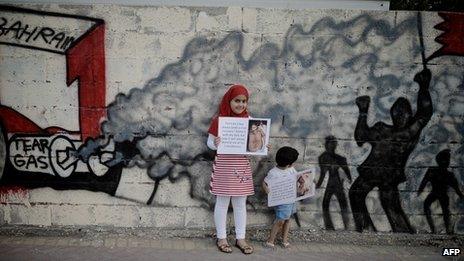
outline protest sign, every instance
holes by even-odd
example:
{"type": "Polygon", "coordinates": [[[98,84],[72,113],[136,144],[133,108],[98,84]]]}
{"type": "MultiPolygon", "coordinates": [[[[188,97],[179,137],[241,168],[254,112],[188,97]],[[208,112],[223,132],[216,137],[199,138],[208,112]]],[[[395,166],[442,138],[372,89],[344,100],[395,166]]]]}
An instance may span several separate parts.
{"type": "Polygon", "coordinates": [[[217,152],[219,154],[232,154],[255,155],[267,155],[268,150],[267,146],[269,142],[270,130],[270,119],[254,118],[226,117],[219,117],[219,136],[221,139],[217,152]]]}
{"type": "Polygon", "coordinates": [[[268,207],[285,204],[290,204],[300,200],[315,196],[315,186],[314,179],[315,169],[311,168],[303,171],[298,172],[294,175],[289,176],[275,177],[267,181],[267,185],[269,189],[268,198],[268,207]]]}

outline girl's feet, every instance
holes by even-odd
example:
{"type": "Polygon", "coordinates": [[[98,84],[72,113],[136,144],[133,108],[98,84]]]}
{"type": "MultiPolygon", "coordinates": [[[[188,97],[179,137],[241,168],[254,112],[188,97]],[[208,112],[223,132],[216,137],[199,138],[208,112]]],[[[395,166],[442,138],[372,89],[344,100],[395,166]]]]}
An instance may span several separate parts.
{"type": "Polygon", "coordinates": [[[243,239],[239,239],[241,240],[236,240],[236,242],[235,246],[241,250],[243,254],[249,254],[253,253],[253,247],[252,247],[243,239]]]}
{"type": "Polygon", "coordinates": [[[290,246],[291,246],[289,242],[282,242],[283,249],[284,248],[290,248],[290,246]]]}
{"type": "Polygon", "coordinates": [[[216,243],[219,250],[220,251],[226,253],[232,253],[232,249],[230,245],[229,244],[226,239],[218,239],[216,243]]]}

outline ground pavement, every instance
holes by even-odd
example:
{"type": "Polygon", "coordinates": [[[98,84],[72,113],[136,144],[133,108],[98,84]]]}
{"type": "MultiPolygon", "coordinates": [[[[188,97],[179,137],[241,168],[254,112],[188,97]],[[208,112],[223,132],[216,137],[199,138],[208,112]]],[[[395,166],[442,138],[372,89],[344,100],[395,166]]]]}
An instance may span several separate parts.
{"type": "Polygon", "coordinates": [[[357,246],[352,244],[309,242],[294,242],[289,250],[278,246],[275,250],[263,247],[262,242],[251,241],[255,247],[255,254],[245,256],[235,246],[232,254],[225,254],[218,252],[214,244],[214,240],[210,238],[172,238],[166,239],[131,236],[115,235],[103,233],[101,236],[95,235],[91,237],[77,237],[72,235],[54,236],[8,235],[0,235],[0,260],[77,260],[81,261],[86,260],[110,260],[114,261],[123,260],[229,260],[235,261],[240,260],[287,260],[390,260],[459,260],[461,259],[441,256],[442,248],[429,246],[357,246]]]}

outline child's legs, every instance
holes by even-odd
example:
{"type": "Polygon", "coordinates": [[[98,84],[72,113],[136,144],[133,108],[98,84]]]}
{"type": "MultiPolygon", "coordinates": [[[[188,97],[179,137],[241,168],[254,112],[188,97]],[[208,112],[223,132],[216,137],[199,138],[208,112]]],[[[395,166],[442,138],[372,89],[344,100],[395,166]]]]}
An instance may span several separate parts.
{"type": "Polygon", "coordinates": [[[274,244],[277,234],[281,231],[284,224],[285,220],[276,220],[273,225],[271,229],[270,235],[267,241],[270,243],[274,244]]]}
{"type": "Polygon", "coordinates": [[[283,224],[282,240],[284,243],[288,242],[288,237],[290,226],[290,220],[285,220],[283,224]]]}
{"type": "Polygon", "coordinates": [[[216,228],[217,238],[220,239],[225,239],[227,236],[226,230],[226,226],[227,212],[231,196],[216,196],[216,200],[214,212],[214,220],[216,228]]]}
{"type": "Polygon", "coordinates": [[[246,196],[232,196],[231,198],[233,209],[235,225],[236,239],[240,240],[241,239],[245,239],[246,227],[246,196]]]}

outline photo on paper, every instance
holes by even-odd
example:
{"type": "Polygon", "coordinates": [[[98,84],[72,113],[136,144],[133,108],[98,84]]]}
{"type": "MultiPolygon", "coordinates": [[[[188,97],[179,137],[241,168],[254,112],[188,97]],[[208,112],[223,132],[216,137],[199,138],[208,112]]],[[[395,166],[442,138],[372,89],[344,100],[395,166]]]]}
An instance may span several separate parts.
{"type": "Polygon", "coordinates": [[[267,146],[269,142],[270,132],[270,119],[256,118],[225,117],[224,117],[219,117],[219,136],[221,139],[217,151],[218,154],[231,154],[254,155],[267,155],[268,151],[267,146]]]}
{"type": "Polygon", "coordinates": [[[246,151],[250,153],[256,153],[265,152],[267,149],[267,136],[268,122],[267,120],[251,119],[250,119],[248,123],[247,149],[246,151]]]}
{"type": "Polygon", "coordinates": [[[306,170],[300,172],[299,171],[297,175],[296,190],[296,201],[312,197],[315,195],[315,185],[314,180],[315,172],[313,168],[306,170]]]}

